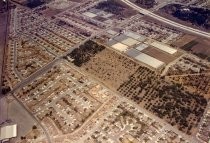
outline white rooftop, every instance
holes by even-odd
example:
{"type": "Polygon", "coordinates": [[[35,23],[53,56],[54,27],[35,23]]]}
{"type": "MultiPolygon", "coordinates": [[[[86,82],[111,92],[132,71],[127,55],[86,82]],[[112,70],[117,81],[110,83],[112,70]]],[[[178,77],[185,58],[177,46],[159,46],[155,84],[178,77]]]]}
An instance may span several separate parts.
{"type": "Polygon", "coordinates": [[[127,38],[124,40],[120,42],[128,46],[132,46],[139,43],[140,42],[136,40],[131,38],[127,38]]]}
{"type": "Polygon", "coordinates": [[[170,54],[174,54],[178,51],[176,49],[172,48],[169,46],[165,44],[158,42],[155,42],[151,43],[152,46],[161,50],[170,54]]]}
{"type": "Polygon", "coordinates": [[[121,43],[118,43],[111,46],[111,47],[121,52],[125,52],[128,48],[128,46],[121,43]]]}
{"type": "Polygon", "coordinates": [[[140,45],[135,48],[140,51],[141,51],[147,48],[148,46],[149,48],[149,45],[142,43],[140,45]]]}
{"type": "Polygon", "coordinates": [[[15,125],[10,125],[2,127],[1,126],[0,133],[0,140],[3,140],[12,138],[17,136],[17,124],[13,124],[15,125]]]}
{"type": "Polygon", "coordinates": [[[139,54],[139,55],[135,57],[135,59],[143,63],[145,63],[145,64],[150,66],[156,69],[164,65],[164,62],[160,61],[159,60],[152,57],[146,54],[142,53],[139,54]]]}

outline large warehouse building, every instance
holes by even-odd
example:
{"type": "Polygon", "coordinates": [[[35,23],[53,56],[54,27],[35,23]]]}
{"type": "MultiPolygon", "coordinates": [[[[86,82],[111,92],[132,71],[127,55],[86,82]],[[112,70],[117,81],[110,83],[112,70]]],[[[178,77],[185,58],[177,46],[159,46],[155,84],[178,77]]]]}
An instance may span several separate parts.
{"type": "Polygon", "coordinates": [[[17,124],[13,124],[15,125],[10,125],[4,126],[0,128],[0,143],[1,141],[4,142],[9,141],[10,138],[13,138],[17,136],[17,124]]]}
{"type": "Polygon", "coordinates": [[[153,68],[156,69],[160,68],[165,65],[165,63],[154,58],[146,54],[142,53],[139,54],[139,55],[135,57],[135,59],[147,65],[148,65],[153,68]]]}
{"type": "Polygon", "coordinates": [[[170,54],[174,54],[177,53],[177,50],[173,48],[172,48],[169,46],[165,44],[158,42],[154,42],[150,44],[152,45],[150,46],[152,46],[161,50],[165,52],[170,54]]]}

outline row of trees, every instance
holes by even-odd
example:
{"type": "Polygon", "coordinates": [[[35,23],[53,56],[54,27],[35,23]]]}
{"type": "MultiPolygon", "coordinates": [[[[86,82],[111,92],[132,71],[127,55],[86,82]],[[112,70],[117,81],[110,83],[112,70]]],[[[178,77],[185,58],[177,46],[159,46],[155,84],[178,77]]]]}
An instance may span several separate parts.
{"type": "Polygon", "coordinates": [[[124,12],[124,6],[117,1],[119,0],[106,0],[108,1],[104,1],[100,3],[96,6],[97,9],[101,9],[107,12],[112,13],[116,15],[120,15],[123,10],[124,12]]]}
{"type": "Polygon", "coordinates": [[[74,58],[74,64],[79,67],[83,66],[81,65],[89,61],[91,57],[92,57],[99,52],[105,49],[105,47],[93,41],[91,41],[89,40],[78,48],[77,48],[70,53],[69,55],[73,60],[74,58]]]}

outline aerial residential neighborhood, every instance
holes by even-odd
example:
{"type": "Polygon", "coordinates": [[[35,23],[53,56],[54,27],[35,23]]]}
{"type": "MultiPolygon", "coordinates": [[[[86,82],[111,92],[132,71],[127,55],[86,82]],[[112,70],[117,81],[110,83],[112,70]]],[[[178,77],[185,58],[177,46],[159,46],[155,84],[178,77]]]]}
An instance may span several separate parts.
{"type": "Polygon", "coordinates": [[[0,133],[0,143],[210,143],[210,0],[205,0],[0,0],[0,133]]]}

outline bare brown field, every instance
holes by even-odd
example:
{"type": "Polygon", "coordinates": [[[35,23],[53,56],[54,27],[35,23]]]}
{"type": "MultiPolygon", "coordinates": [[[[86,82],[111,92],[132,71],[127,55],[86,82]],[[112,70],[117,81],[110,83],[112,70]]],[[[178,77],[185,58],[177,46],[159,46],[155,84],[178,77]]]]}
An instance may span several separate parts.
{"type": "Polygon", "coordinates": [[[139,65],[133,61],[123,56],[118,54],[115,52],[111,50],[106,48],[101,52],[96,55],[81,67],[84,69],[90,74],[96,77],[97,79],[102,81],[103,82],[112,89],[117,89],[120,85],[121,84],[128,79],[129,76],[131,75],[138,69],[139,65]]]}
{"type": "Polygon", "coordinates": [[[182,54],[180,53],[179,53],[176,55],[170,55],[159,50],[151,47],[144,49],[142,52],[149,55],[150,56],[151,56],[167,64],[173,61],[182,54]]]}
{"type": "Polygon", "coordinates": [[[195,52],[195,56],[196,55],[202,54],[207,56],[205,57],[210,57],[210,40],[208,39],[204,39],[198,38],[200,39],[195,40],[199,43],[193,47],[192,47],[191,51],[192,50],[194,54],[195,52]]]}
{"type": "Polygon", "coordinates": [[[196,39],[197,37],[192,35],[186,34],[183,36],[178,40],[171,44],[171,46],[175,47],[179,47],[178,48],[183,46],[192,41],[196,39]]]}
{"type": "Polygon", "coordinates": [[[185,35],[178,40],[172,44],[171,45],[171,46],[180,48],[188,52],[190,52],[195,55],[203,59],[206,59],[210,61],[210,46],[209,48],[210,43],[209,39],[201,38],[196,37],[196,36],[189,35],[185,35]]]}

